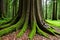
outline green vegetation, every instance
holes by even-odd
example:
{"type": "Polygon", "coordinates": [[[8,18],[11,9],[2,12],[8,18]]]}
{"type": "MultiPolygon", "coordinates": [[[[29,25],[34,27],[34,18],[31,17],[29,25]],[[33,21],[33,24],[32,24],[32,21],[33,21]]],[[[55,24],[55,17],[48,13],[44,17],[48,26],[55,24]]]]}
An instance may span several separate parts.
{"type": "Polygon", "coordinates": [[[52,26],[60,27],[60,20],[45,20],[52,26]]]}
{"type": "MultiPolygon", "coordinates": [[[[4,36],[3,36],[13,32],[14,31],[20,30],[20,32],[17,35],[16,37],[22,37],[23,35],[29,27],[30,28],[30,33],[29,33],[28,38],[29,38],[29,40],[33,40],[34,36],[36,35],[36,33],[45,37],[44,37],[49,38],[49,35],[48,34],[54,35],[55,37],[56,35],[60,34],[60,33],[55,30],[56,26],[57,28],[60,28],[60,16],[59,15],[60,15],[60,11],[59,11],[60,9],[59,9],[60,7],[56,5],[58,5],[57,2],[59,2],[59,5],[60,5],[60,2],[56,0],[46,0],[44,1],[44,0],[43,1],[42,0],[0,0],[0,37],[4,36]],[[42,2],[43,2],[43,5],[42,2]],[[46,3],[44,4],[44,3],[46,3]],[[56,1],[56,2],[55,1],[56,1]],[[48,2],[48,3],[47,2],[48,2]],[[58,8],[57,7],[58,7],[58,8]],[[55,27],[55,28],[54,28],[55,27]]],[[[60,29],[59,30],[60,30],[60,29]]]]}
{"type": "Polygon", "coordinates": [[[39,28],[37,24],[37,33],[44,36],[48,38],[48,34],[43,31],[40,29],[39,28]]]}

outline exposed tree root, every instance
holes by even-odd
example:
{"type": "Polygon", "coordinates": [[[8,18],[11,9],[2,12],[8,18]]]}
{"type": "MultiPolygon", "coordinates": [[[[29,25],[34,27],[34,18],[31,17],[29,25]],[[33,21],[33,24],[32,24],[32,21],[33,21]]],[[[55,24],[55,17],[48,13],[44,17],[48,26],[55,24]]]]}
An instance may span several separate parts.
{"type": "Polygon", "coordinates": [[[33,40],[33,38],[35,35],[37,33],[46,37],[46,38],[50,38],[49,37],[47,33],[51,34],[55,36],[58,34],[60,34],[59,32],[56,32],[55,28],[52,27],[48,25],[49,24],[45,22],[42,16],[42,12],[43,14],[42,9],[42,2],[41,4],[42,0],[19,0],[19,2],[22,1],[20,2],[22,3],[18,4],[22,6],[18,6],[22,8],[18,11],[22,11],[21,12],[22,15],[18,14],[22,17],[18,19],[20,20],[17,22],[15,23],[17,24],[14,24],[13,23],[15,22],[16,18],[10,23],[2,26],[0,28],[4,28],[3,29],[0,30],[0,37],[13,31],[15,31],[21,28],[22,28],[20,32],[18,33],[16,37],[21,37],[25,32],[29,25],[31,25],[30,29],[31,27],[31,31],[28,36],[29,40],[33,40]],[[30,19],[31,22],[29,23],[28,24],[29,20],[30,19]],[[29,16],[30,14],[31,18],[29,18],[29,16]],[[13,24],[14,25],[10,25],[12,24],[13,24]],[[7,27],[5,28],[3,27],[7,27]]]}

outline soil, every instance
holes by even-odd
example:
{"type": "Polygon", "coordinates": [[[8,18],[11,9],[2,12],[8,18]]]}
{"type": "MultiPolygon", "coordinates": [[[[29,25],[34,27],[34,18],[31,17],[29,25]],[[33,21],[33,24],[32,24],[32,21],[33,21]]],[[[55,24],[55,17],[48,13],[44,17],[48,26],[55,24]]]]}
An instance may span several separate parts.
{"type": "MultiPolygon", "coordinates": [[[[21,38],[17,38],[16,35],[17,35],[19,31],[18,31],[11,33],[8,34],[4,36],[3,35],[1,39],[0,37],[0,40],[29,40],[28,37],[28,35],[30,31],[28,28],[27,30],[21,38]]],[[[59,37],[57,37],[50,35],[49,34],[49,39],[37,34],[36,34],[33,39],[34,40],[60,40],[60,36],[56,35],[59,37]]]]}

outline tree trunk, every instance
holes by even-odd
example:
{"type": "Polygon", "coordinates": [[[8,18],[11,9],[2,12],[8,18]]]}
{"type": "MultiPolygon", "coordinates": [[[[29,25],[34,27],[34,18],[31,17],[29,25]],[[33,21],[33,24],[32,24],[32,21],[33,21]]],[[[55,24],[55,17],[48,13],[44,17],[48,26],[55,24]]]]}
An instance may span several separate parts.
{"type": "Polygon", "coordinates": [[[47,19],[47,0],[46,0],[45,4],[46,2],[45,6],[46,4],[46,8],[45,19],[47,19]]]}
{"type": "Polygon", "coordinates": [[[4,16],[4,7],[3,0],[0,0],[0,17],[3,18],[4,16]]]}
{"type": "Polygon", "coordinates": [[[17,37],[21,37],[29,26],[28,25],[31,25],[30,29],[31,28],[30,34],[28,36],[29,39],[32,40],[32,39],[35,36],[36,32],[48,38],[48,36],[47,33],[51,33],[52,34],[55,35],[55,33],[58,33],[54,29],[54,28],[48,25],[47,22],[43,19],[42,13],[43,13],[43,10],[42,10],[42,0],[19,0],[19,10],[18,10],[18,18],[20,19],[14,24],[9,26],[11,26],[0,30],[0,36],[3,36],[5,34],[12,32],[14,30],[15,31],[17,29],[21,28],[21,31],[19,32],[19,34],[17,34],[17,37]],[[30,21],[30,23],[28,24],[28,21],[30,21]],[[20,16],[21,18],[19,18],[20,16]],[[29,17],[31,18],[29,19],[29,17]],[[46,33],[46,32],[48,32],[46,33]],[[21,16],[22,15],[22,16],[21,16]]]}
{"type": "Polygon", "coordinates": [[[52,16],[52,20],[57,20],[57,0],[53,0],[53,11],[52,16]]]}
{"type": "Polygon", "coordinates": [[[60,21],[60,2],[59,0],[58,5],[59,9],[58,10],[58,18],[60,21]]]}

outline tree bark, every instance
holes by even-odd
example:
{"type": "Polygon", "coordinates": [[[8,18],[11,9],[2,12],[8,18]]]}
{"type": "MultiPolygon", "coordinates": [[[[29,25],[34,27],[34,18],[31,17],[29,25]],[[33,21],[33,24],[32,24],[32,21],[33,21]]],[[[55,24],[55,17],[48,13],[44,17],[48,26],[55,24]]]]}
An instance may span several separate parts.
{"type": "Polygon", "coordinates": [[[0,17],[3,18],[4,16],[4,5],[3,0],[0,0],[0,17]]]}
{"type": "Polygon", "coordinates": [[[46,2],[45,6],[46,4],[46,8],[45,19],[47,19],[47,0],[46,0],[45,4],[46,2]]]}
{"type": "Polygon", "coordinates": [[[53,11],[52,16],[52,20],[57,20],[57,0],[53,0],[53,11]]]}
{"type": "MultiPolygon", "coordinates": [[[[0,30],[0,36],[1,36],[10,32],[11,32],[16,29],[22,28],[21,32],[17,35],[19,37],[23,35],[27,28],[27,24],[28,25],[30,24],[32,26],[30,28],[32,29],[28,37],[28,38],[32,40],[32,39],[36,33],[37,30],[35,29],[38,29],[39,33],[45,36],[46,37],[48,37],[46,33],[47,31],[47,33],[51,33],[51,34],[55,35],[56,32],[53,27],[49,26],[45,20],[43,19],[42,12],[43,14],[42,5],[42,0],[19,0],[19,5],[18,16],[19,19],[18,22],[15,23],[17,24],[11,25],[11,26],[4,29],[0,30]],[[28,24],[28,21],[32,22],[30,23],[28,24]],[[20,18],[19,18],[20,16],[22,17],[20,18]],[[22,16],[20,15],[22,14],[22,16]],[[29,15],[30,15],[31,16],[29,16],[29,15]],[[27,17],[27,18],[26,19],[26,17],[27,17]],[[30,17],[30,20],[29,18],[30,17]],[[21,28],[21,26],[22,26],[22,27],[21,28]]],[[[28,26],[28,27],[29,27],[30,26],[28,26]]]]}

